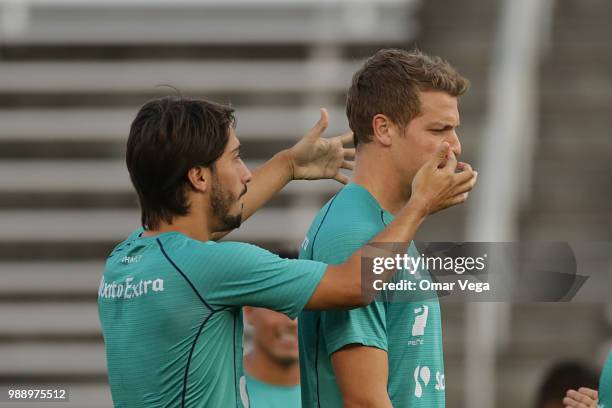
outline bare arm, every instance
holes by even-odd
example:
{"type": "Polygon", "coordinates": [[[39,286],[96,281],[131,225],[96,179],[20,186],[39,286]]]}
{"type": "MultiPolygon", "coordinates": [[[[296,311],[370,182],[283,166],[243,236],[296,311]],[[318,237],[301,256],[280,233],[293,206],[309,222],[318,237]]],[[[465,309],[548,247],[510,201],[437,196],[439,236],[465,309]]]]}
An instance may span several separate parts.
{"type": "MultiPolygon", "coordinates": [[[[345,160],[354,157],[354,149],[343,147],[352,141],[352,133],[346,133],[342,135],[330,138],[321,138],[322,134],[328,126],[329,118],[326,110],[321,108],[321,118],[309,132],[292,148],[279,152],[268,161],[254,170],[247,191],[243,199],[244,206],[242,217],[243,222],[251,216],[292,180],[334,179],[344,184],[348,183],[348,178],[339,172],[341,168],[352,170],[353,164],[345,160]]],[[[222,231],[213,234],[212,239],[216,241],[232,231],[222,231]]]]}
{"type": "Polygon", "coordinates": [[[252,179],[248,186],[248,190],[244,197],[244,204],[242,218],[243,221],[249,218],[260,208],[264,206],[267,202],[293,179],[291,164],[290,154],[288,150],[283,150],[274,156],[264,164],[256,168],[252,173],[252,179]]]}
{"type": "MultiPolygon", "coordinates": [[[[375,293],[371,285],[366,282],[362,282],[361,261],[364,254],[372,256],[373,251],[377,256],[392,257],[398,254],[405,254],[418,229],[426,216],[448,207],[465,202],[476,181],[477,174],[466,164],[461,164],[464,169],[461,173],[455,173],[457,161],[447,142],[443,143],[436,156],[425,164],[418,172],[412,184],[412,196],[406,205],[396,216],[393,222],[367,244],[352,254],[345,263],[338,265],[329,265],[320,283],[307,304],[305,309],[338,309],[360,307],[368,304],[373,300],[375,293]],[[374,243],[392,243],[393,249],[380,249],[373,246],[374,243]]],[[[388,271],[376,277],[386,283],[396,271],[388,271]]]]}
{"type": "Polygon", "coordinates": [[[358,344],[351,344],[342,348],[331,355],[331,360],[334,371],[343,399],[343,408],[393,408],[387,392],[388,376],[388,360],[387,353],[383,350],[358,344]]]}

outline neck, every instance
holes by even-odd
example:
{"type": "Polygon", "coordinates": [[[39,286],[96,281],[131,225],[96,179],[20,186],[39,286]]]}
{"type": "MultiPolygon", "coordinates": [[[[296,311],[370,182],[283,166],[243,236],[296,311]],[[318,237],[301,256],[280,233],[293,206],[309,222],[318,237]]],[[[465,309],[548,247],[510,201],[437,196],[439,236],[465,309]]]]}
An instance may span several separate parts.
{"type": "Polygon", "coordinates": [[[143,233],[143,236],[153,236],[167,232],[179,232],[193,239],[201,241],[207,241],[211,239],[212,233],[208,227],[208,221],[204,213],[191,212],[187,215],[174,217],[171,223],[161,222],[155,229],[147,230],[143,233]]]}
{"type": "Polygon", "coordinates": [[[397,171],[393,167],[389,157],[373,147],[368,146],[364,146],[357,152],[352,181],[368,190],[378,202],[382,208],[395,215],[403,208],[410,198],[411,193],[410,188],[402,184],[397,171]],[[365,149],[369,149],[366,154],[365,149]]]}
{"type": "Polygon", "coordinates": [[[245,356],[244,361],[244,367],[246,372],[252,377],[264,383],[281,386],[294,386],[299,385],[300,377],[299,365],[297,359],[294,363],[287,365],[280,364],[265,353],[255,347],[252,352],[245,356]]]}

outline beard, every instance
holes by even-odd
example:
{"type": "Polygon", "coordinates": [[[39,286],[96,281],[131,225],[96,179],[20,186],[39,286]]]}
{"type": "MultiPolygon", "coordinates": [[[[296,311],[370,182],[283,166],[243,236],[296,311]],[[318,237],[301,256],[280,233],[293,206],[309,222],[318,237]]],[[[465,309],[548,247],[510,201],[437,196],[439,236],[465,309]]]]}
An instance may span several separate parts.
{"type": "Polygon", "coordinates": [[[228,190],[223,189],[219,180],[215,172],[213,170],[211,198],[211,204],[213,215],[220,225],[219,231],[226,231],[238,228],[241,224],[242,216],[242,208],[238,214],[230,215],[230,209],[242,195],[246,194],[246,186],[241,195],[237,197],[228,190]]]}
{"type": "Polygon", "coordinates": [[[274,356],[273,358],[277,364],[287,369],[298,363],[299,361],[298,357],[292,356],[274,356]]]}

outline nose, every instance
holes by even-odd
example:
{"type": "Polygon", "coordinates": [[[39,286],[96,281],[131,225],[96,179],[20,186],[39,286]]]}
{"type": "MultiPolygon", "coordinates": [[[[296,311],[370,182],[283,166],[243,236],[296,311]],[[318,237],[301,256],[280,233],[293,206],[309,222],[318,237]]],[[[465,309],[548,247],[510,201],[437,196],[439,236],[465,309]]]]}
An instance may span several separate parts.
{"type": "Polygon", "coordinates": [[[456,132],[456,129],[452,131],[451,135],[447,141],[449,144],[455,156],[457,156],[461,155],[462,149],[461,143],[460,143],[458,135],[456,132]]]}
{"type": "Polygon", "coordinates": [[[252,178],[252,174],[246,165],[246,164],[243,163],[242,167],[241,178],[243,183],[246,184],[250,182],[252,178]]]}

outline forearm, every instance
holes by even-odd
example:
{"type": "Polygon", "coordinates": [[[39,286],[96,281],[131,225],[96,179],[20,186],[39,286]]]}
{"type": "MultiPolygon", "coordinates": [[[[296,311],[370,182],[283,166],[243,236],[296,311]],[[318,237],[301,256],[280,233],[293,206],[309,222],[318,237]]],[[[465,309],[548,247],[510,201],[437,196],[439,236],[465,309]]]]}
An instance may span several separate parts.
{"type": "Polygon", "coordinates": [[[292,180],[293,176],[288,150],[282,150],[265,163],[254,170],[252,174],[252,179],[249,184],[248,190],[243,199],[244,206],[242,216],[243,221],[247,219],[263,206],[286,185],[292,180]]]}

